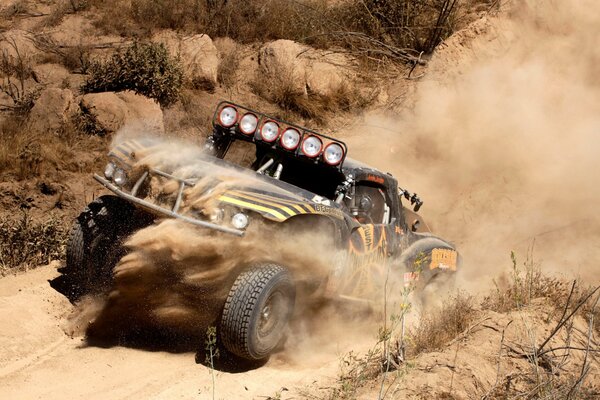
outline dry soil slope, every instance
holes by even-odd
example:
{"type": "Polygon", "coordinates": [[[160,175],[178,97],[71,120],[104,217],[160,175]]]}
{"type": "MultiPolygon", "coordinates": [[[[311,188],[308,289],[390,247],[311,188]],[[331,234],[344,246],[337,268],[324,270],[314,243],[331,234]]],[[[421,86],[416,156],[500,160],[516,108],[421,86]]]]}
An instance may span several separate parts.
{"type": "MultiPolygon", "coordinates": [[[[15,276],[9,276],[0,280],[0,379],[0,398],[7,399],[116,399],[143,398],[153,399],[194,398],[212,398],[212,378],[209,369],[195,362],[194,352],[176,353],[119,347],[105,348],[86,346],[81,335],[72,337],[65,332],[71,330],[67,318],[73,311],[73,306],[47,283],[58,275],[55,263],[15,276]]],[[[315,381],[328,382],[337,375],[338,355],[331,343],[327,356],[322,357],[313,350],[310,355],[300,348],[274,357],[263,367],[243,373],[215,372],[216,398],[231,399],[244,399],[274,396],[283,388],[290,389],[283,392],[282,398],[287,398],[315,381]]]]}

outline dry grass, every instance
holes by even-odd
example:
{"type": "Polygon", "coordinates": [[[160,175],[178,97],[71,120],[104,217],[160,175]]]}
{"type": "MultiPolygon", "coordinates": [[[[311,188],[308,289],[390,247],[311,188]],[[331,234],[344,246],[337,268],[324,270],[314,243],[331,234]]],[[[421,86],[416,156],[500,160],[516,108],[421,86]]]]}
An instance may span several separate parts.
{"type": "Polygon", "coordinates": [[[515,254],[511,252],[512,270],[510,278],[502,277],[499,281],[495,281],[496,287],[493,293],[485,297],[482,305],[484,309],[489,309],[498,312],[506,312],[520,308],[529,305],[533,299],[544,298],[548,298],[554,302],[561,299],[566,299],[569,291],[569,282],[542,273],[539,265],[535,262],[531,253],[529,253],[524,262],[520,265],[515,254]]]}
{"type": "Polygon", "coordinates": [[[192,128],[197,132],[201,132],[203,136],[207,135],[210,131],[212,124],[213,110],[207,108],[195,91],[191,90],[186,90],[182,92],[181,103],[184,113],[183,117],[177,123],[180,128],[192,128]]]}
{"type": "MultiPolygon", "coordinates": [[[[33,75],[33,63],[29,55],[23,52],[14,39],[5,36],[0,33],[0,42],[7,44],[11,51],[3,50],[0,56],[0,91],[3,92],[12,99],[13,105],[7,110],[21,115],[26,114],[33,106],[35,100],[39,93],[39,88],[31,85],[30,81],[33,75]]],[[[0,111],[7,111],[2,109],[0,107],[0,111]]]]}
{"type": "Polygon", "coordinates": [[[218,66],[217,75],[217,81],[224,89],[230,89],[234,87],[237,81],[239,64],[242,58],[241,46],[236,43],[234,43],[221,53],[221,58],[218,66]]]}
{"type": "MultiPolygon", "coordinates": [[[[533,259],[533,246],[526,256],[525,260],[520,265],[515,254],[511,252],[512,270],[510,278],[503,278],[496,282],[495,290],[489,295],[485,297],[482,303],[481,308],[503,313],[527,307],[534,299],[547,299],[549,303],[555,306],[554,313],[561,312],[570,298],[570,309],[578,304],[590,293],[593,288],[575,283],[562,278],[543,273],[538,263],[533,259]]],[[[581,308],[580,315],[588,319],[592,312],[594,316],[594,329],[600,334],[600,307],[592,311],[591,301],[587,301],[581,308]]]]}
{"type": "Polygon", "coordinates": [[[58,176],[63,172],[91,172],[99,166],[93,151],[101,152],[105,147],[104,139],[92,137],[86,132],[82,131],[83,127],[79,125],[77,120],[68,121],[56,134],[33,134],[29,131],[26,121],[26,116],[13,114],[6,116],[0,126],[0,169],[4,178],[21,180],[34,178],[42,176],[58,176]]]}
{"type": "Polygon", "coordinates": [[[410,329],[408,335],[409,339],[408,354],[413,357],[419,354],[433,351],[442,350],[447,344],[469,328],[473,322],[477,314],[473,298],[467,294],[459,292],[445,301],[443,305],[436,309],[424,311],[421,315],[418,323],[414,328],[410,329]]]}
{"type": "MultiPolygon", "coordinates": [[[[304,93],[299,90],[294,72],[289,70],[281,64],[270,65],[270,72],[267,78],[259,72],[251,83],[251,89],[256,94],[279,106],[285,113],[294,114],[308,120],[312,120],[322,125],[333,112],[341,111],[348,112],[362,109],[372,102],[373,98],[366,97],[359,91],[358,86],[345,83],[338,86],[327,95],[316,93],[304,93]]],[[[288,119],[295,119],[293,115],[288,115],[288,119]]]]}
{"type": "Polygon", "coordinates": [[[62,259],[64,255],[67,237],[67,231],[58,218],[50,217],[42,221],[34,221],[24,210],[18,219],[4,219],[0,221],[0,276],[19,270],[46,264],[55,259],[62,259]]]}
{"type": "Polygon", "coordinates": [[[407,60],[405,56],[418,56],[419,52],[431,52],[435,46],[455,29],[456,10],[455,0],[356,0],[333,2],[318,0],[291,1],[287,0],[134,0],[130,2],[89,0],[89,2],[97,12],[96,26],[108,33],[149,37],[159,29],[171,29],[189,33],[205,33],[212,37],[229,37],[241,43],[250,43],[281,39],[291,39],[324,48],[341,47],[363,56],[407,60]]]}

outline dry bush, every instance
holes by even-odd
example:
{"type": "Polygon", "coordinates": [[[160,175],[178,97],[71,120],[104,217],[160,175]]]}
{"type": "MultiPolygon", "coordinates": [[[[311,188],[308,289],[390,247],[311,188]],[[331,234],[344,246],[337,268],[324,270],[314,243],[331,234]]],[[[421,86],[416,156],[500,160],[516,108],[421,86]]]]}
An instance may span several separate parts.
{"type": "Polygon", "coordinates": [[[57,218],[51,217],[39,222],[32,219],[24,210],[19,219],[6,219],[0,220],[0,273],[4,275],[15,270],[46,264],[55,259],[62,259],[64,255],[68,231],[57,218]]]}
{"type": "Polygon", "coordinates": [[[33,77],[32,62],[29,56],[20,50],[14,39],[5,37],[0,34],[0,42],[6,42],[12,49],[12,55],[5,48],[0,55],[0,90],[12,99],[14,104],[8,110],[20,115],[26,115],[33,106],[35,100],[39,94],[39,87],[31,87],[28,81],[33,77]]]}
{"type": "Polygon", "coordinates": [[[408,334],[409,340],[408,352],[411,356],[415,356],[421,353],[439,350],[443,349],[448,343],[466,330],[472,323],[477,314],[472,297],[466,294],[460,292],[455,295],[447,299],[441,307],[428,311],[421,315],[418,323],[414,328],[410,329],[408,334]]]}
{"type": "Polygon", "coordinates": [[[207,12],[206,8],[210,2],[198,0],[131,0],[131,14],[133,18],[145,31],[150,32],[156,29],[168,29],[179,30],[196,26],[201,24],[207,16],[207,12]]]}
{"type": "Polygon", "coordinates": [[[37,49],[43,52],[45,56],[44,63],[60,63],[66,67],[70,72],[82,74],[86,74],[91,64],[91,58],[90,56],[91,50],[90,46],[84,45],[67,46],[56,42],[48,35],[44,33],[34,35],[32,40],[37,49]]]}
{"type": "Polygon", "coordinates": [[[358,32],[380,41],[383,45],[377,45],[373,42],[368,46],[363,37],[356,36],[341,35],[341,39],[346,42],[346,46],[353,47],[357,46],[365,50],[373,47],[374,52],[389,52],[393,49],[385,47],[385,45],[392,46],[397,49],[406,49],[418,52],[430,53],[439,43],[453,32],[454,28],[452,23],[455,15],[456,0],[362,0],[351,2],[341,2],[335,11],[340,32],[358,32]]]}

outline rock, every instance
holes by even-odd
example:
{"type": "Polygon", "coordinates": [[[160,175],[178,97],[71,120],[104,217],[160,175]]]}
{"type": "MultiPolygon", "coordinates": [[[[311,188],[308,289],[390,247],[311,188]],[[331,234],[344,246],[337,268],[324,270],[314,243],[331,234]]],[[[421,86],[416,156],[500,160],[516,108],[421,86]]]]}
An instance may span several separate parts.
{"type": "Polygon", "coordinates": [[[306,86],[308,91],[320,95],[327,96],[338,90],[350,77],[348,70],[349,63],[347,59],[340,54],[330,54],[316,57],[313,56],[313,60],[308,65],[306,73],[306,86]],[[338,58],[332,56],[340,56],[338,58]]]}
{"type": "Polygon", "coordinates": [[[65,124],[76,109],[73,93],[69,89],[49,88],[43,90],[36,101],[28,116],[28,126],[31,132],[36,133],[51,133],[59,135],[65,124]]]}
{"type": "Polygon", "coordinates": [[[33,67],[33,73],[37,82],[45,86],[64,87],[65,84],[69,84],[70,80],[70,74],[68,70],[63,66],[59,64],[49,63],[51,64],[41,64],[33,67]]]}
{"type": "Polygon", "coordinates": [[[209,36],[203,34],[183,38],[181,42],[180,53],[183,62],[185,75],[196,85],[203,82],[212,83],[213,88],[217,81],[217,72],[219,64],[219,57],[217,49],[209,36]]]}
{"type": "Polygon", "coordinates": [[[200,34],[180,37],[174,31],[162,31],[154,36],[152,40],[157,43],[163,43],[171,55],[180,57],[184,72],[184,76],[187,81],[194,86],[212,91],[217,81],[217,72],[219,64],[219,56],[218,51],[210,37],[205,34],[200,34]]]}
{"type": "Polygon", "coordinates": [[[98,130],[107,133],[113,133],[125,125],[134,124],[149,132],[164,132],[163,113],[158,103],[151,99],[130,91],[122,92],[108,92],[87,94],[81,97],[80,107],[83,113],[88,115],[95,123],[98,130]]]}
{"type": "Polygon", "coordinates": [[[306,95],[306,71],[308,63],[306,58],[302,56],[309,48],[291,40],[281,39],[265,44],[259,51],[259,66],[261,73],[267,77],[275,77],[279,80],[283,79],[293,85],[289,88],[299,95],[306,95]]]}
{"type": "Polygon", "coordinates": [[[317,50],[290,40],[278,40],[266,44],[259,51],[259,58],[260,70],[263,75],[274,77],[284,75],[287,81],[294,82],[292,88],[298,95],[316,94],[326,96],[331,95],[341,87],[347,80],[352,79],[348,69],[352,64],[349,58],[343,54],[339,54],[317,50]]]}

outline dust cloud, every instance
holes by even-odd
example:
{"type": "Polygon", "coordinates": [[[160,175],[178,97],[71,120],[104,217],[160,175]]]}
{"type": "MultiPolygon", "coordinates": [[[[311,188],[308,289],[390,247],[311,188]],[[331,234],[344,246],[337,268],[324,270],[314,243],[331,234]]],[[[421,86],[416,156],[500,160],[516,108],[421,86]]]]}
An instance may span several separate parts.
{"type": "Polygon", "coordinates": [[[533,257],[544,269],[581,278],[588,283],[600,280],[600,224],[597,208],[600,203],[600,53],[600,8],[595,0],[570,1],[515,1],[501,17],[484,19],[456,34],[440,47],[418,89],[418,97],[412,110],[399,116],[370,115],[355,127],[348,140],[352,156],[389,169],[399,180],[400,185],[419,193],[426,203],[421,212],[436,234],[455,242],[465,260],[463,275],[465,286],[478,287],[510,266],[510,253],[513,249],[521,263],[533,245],[533,257]]]}

